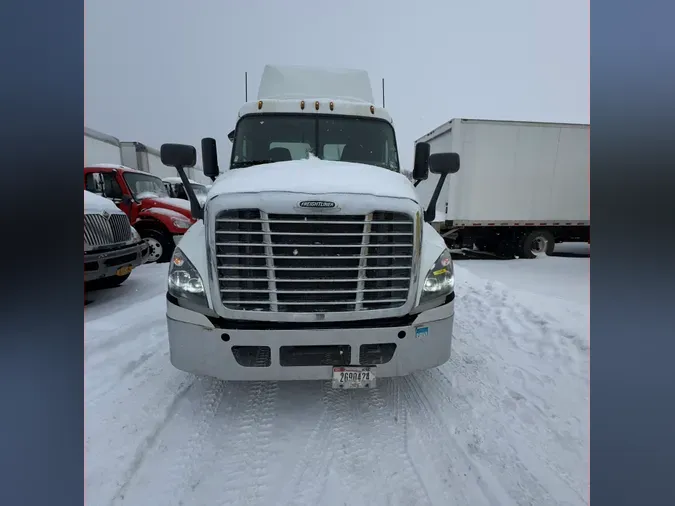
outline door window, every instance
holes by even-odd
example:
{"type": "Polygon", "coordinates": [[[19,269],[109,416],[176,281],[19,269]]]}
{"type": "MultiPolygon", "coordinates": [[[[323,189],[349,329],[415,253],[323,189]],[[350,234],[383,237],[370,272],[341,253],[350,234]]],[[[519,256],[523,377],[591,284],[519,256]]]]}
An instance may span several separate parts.
{"type": "Polygon", "coordinates": [[[101,173],[88,173],[85,178],[85,190],[92,192],[110,199],[121,199],[123,196],[123,192],[116,178],[116,174],[112,172],[105,172],[101,173]]]}

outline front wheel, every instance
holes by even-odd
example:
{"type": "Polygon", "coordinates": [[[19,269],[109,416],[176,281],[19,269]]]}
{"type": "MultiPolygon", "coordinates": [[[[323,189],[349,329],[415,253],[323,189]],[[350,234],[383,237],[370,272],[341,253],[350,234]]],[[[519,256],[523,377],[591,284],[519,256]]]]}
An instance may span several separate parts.
{"type": "Polygon", "coordinates": [[[145,240],[148,245],[149,250],[147,263],[161,263],[168,262],[173,252],[175,245],[172,237],[168,232],[152,229],[140,231],[141,237],[145,240]]]}

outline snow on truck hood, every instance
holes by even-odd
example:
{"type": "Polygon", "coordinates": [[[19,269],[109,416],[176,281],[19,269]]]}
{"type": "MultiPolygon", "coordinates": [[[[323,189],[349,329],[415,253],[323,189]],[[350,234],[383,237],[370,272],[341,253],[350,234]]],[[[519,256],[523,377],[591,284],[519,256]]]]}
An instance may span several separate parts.
{"type": "Polygon", "coordinates": [[[179,208],[189,212],[191,210],[189,201],[182,199],[175,198],[169,197],[154,197],[151,199],[155,202],[169,206],[179,208]]]}
{"type": "Polygon", "coordinates": [[[386,197],[406,198],[418,203],[418,198],[410,181],[403,175],[386,169],[364,164],[323,160],[316,158],[272,163],[227,171],[218,178],[209,192],[209,198],[222,194],[234,193],[289,192],[312,194],[338,193],[365,194],[386,197]]]}
{"type": "Polygon", "coordinates": [[[84,211],[87,213],[100,213],[105,211],[111,214],[118,214],[123,213],[113,202],[108,199],[88,191],[84,190],[84,211]]]}
{"type": "Polygon", "coordinates": [[[151,196],[142,199],[142,205],[143,211],[174,217],[183,217],[193,220],[189,201],[170,197],[151,196]]]}

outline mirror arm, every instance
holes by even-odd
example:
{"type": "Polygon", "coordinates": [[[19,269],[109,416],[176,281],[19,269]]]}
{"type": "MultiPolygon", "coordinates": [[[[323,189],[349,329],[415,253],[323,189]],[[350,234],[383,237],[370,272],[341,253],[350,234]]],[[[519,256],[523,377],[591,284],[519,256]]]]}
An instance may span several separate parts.
{"type": "Polygon", "coordinates": [[[416,187],[423,181],[421,180],[416,180],[414,183],[414,187],[416,187]]]}
{"type": "Polygon", "coordinates": [[[447,173],[445,174],[441,174],[433,194],[430,200],[429,205],[424,214],[424,218],[425,222],[430,223],[435,219],[436,209],[436,205],[446,178],[447,177],[447,173]]]}
{"type": "Polygon", "coordinates": [[[185,172],[184,167],[180,166],[175,166],[176,169],[183,184],[186,193],[190,202],[191,213],[195,219],[203,219],[204,215],[204,211],[200,204],[185,172]]]}

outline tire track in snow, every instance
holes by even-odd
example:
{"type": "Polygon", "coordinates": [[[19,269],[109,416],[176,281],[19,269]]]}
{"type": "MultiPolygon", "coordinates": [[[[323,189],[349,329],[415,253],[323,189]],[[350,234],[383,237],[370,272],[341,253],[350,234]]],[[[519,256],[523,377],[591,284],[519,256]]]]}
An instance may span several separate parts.
{"type": "Polygon", "coordinates": [[[85,334],[85,361],[89,361],[93,355],[111,351],[121,345],[137,339],[139,335],[155,327],[163,326],[166,331],[164,296],[156,296],[138,305],[85,322],[84,328],[85,334]],[[139,319],[139,314],[153,315],[154,317],[139,319]]]}
{"type": "Polygon", "coordinates": [[[499,468],[500,481],[507,480],[509,492],[517,502],[577,504],[579,500],[586,502],[577,491],[585,485],[575,484],[567,471],[540,449],[552,444],[558,445],[560,438],[557,434],[555,419],[548,402],[525,387],[519,389],[527,394],[527,398],[517,392],[519,386],[514,384],[515,391],[507,384],[525,380],[523,372],[542,389],[554,391],[556,382],[552,379],[563,372],[559,369],[551,376],[542,373],[539,368],[549,363],[566,363],[560,359],[563,344],[555,341],[556,333],[551,327],[552,317],[548,320],[509,298],[506,290],[497,288],[491,283],[487,283],[483,291],[472,287],[462,299],[464,307],[459,307],[458,312],[469,317],[458,318],[456,324],[461,337],[458,341],[476,353],[482,353],[507,376],[503,378],[489,373],[491,367],[481,371],[467,365],[466,360],[457,362],[457,378],[469,379],[469,385],[478,385],[479,397],[477,416],[490,417],[494,423],[489,437],[479,429],[483,424],[479,421],[471,426],[475,439],[469,446],[477,458],[499,468]],[[507,365],[510,359],[523,362],[526,367],[507,365]],[[545,413],[533,399],[538,399],[549,413],[545,413]],[[494,350],[501,349],[505,358],[494,350]],[[535,370],[538,375],[532,373],[526,368],[535,370]],[[514,375],[514,368],[521,373],[514,375]]]}
{"type": "Polygon", "coordinates": [[[224,397],[226,386],[225,382],[217,379],[207,378],[208,387],[198,408],[199,414],[197,426],[188,444],[188,450],[183,453],[182,460],[183,465],[179,466],[185,479],[191,490],[194,490],[198,485],[201,478],[199,474],[201,463],[199,458],[203,455],[205,438],[209,431],[217,414],[224,397]]]}
{"type": "Polygon", "coordinates": [[[180,385],[171,403],[164,412],[162,417],[155,425],[151,431],[144,439],[137,449],[130,465],[125,472],[122,484],[110,501],[110,505],[113,506],[124,501],[126,492],[148,453],[155,445],[159,435],[175,414],[178,408],[178,404],[187,394],[194,384],[195,379],[192,377],[183,381],[180,385]]]}
{"type": "MultiPolygon", "coordinates": [[[[85,323],[85,335],[90,332],[98,337],[94,339],[86,339],[85,344],[85,361],[91,361],[93,357],[103,354],[107,356],[111,352],[121,346],[133,341],[137,340],[140,335],[144,335],[147,332],[161,326],[164,318],[157,318],[150,320],[144,320],[137,324],[131,324],[105,332],[98,332],[94,330],[89,330],[85,323]]],[[[100,360],[104,360],[108,357],[104,357],[100,360]]]]}
{"type": "Polygon", "coordinates": [[[128,360],[121,370],[114,367],[109,374],[104,374],[103,367],[97,368],[88,363],[85,366],[85,400],[88,408],[95,408],[101,401],[108,405],[121,402],[120,397],[128,397],[130,391],[136,391],[147,384],[153,377],[166,371],[166,360],[159,353],[163,343],[159,342],[155,345],[145,349],[139,354],[134,354],[134,359],[128,360]],[[148,357],[144,362],[144,367],[140,368],[140,364],[136,362],[137,367],[133,367],[134,361],[138,361],[144,354],[148,357]],[[91,373],[95,379],[95,384],[86,378],[91,373]],[[125,369],[130,369],[125,375],[125,369]],[[142,374],[133,374],[138,372],[142,374]]]}
{"type": "MultiPolygon", "coordinates": [[[[105,403],[98,407],[86,398],[85,419],[85,429],[86,487],[90,498],[97,497],[93,504],[104,504],[113,496],[126,480],[125,469],[131,467],[138,450],[151,435],[155,427],[162,423],[168,411],[186,384],[191,384],[195,379],[191,376],[164,368],[158,382],[148,382],[148,376],[142,376],[140,384],[124,383],[110,395],[96,400],[105,403]]],[[[160,367],[157,359],[152,362],[155,367],[160,367]]]]}
{"type": "MultiPolygon", "coordinates": [[[[436,414],[436,406],[444,406],[436,391],[436,397],[429,396],[435,389],[435,384],[423,376],[413,375],[402,378],[405,385],[402,390],[407,402],[407,408],[413,423],[412,442],[419,444],[420,448],[419,458],[425,463],[431,461],[438,479],[434,481],[428,480],[427,487],[432,495],[435,504],[441,505],[450,504],[477,506],[477,498],[483,498],[482,504],[497,506],[510,503],[509,497],[498,482],[488,472],[484,472],[468,454],[466,449],[456,442],[455,435],[451,432],[441,416],[436,414]]],[[[438,374],[437,370],[432,370],[431,374],[438,374]]],[[[425,473],[424,478],[429,478],[425,473]]]]}
{"type": "MultiPolygon", "coordinates": [[[[380,462],[389,461],[399,463],[401,467],[391,476],[381,476],[379,483],[386,484],[394,491],[387,500],[387,505],[416,506],[433,505],[432,501],[408,451],[407,440],[408,415],[402,402],[400,388],[401,382],[399,378],[386,378],[381,381],[377,388],[369,391],[370,403],[375,409],[371,410],[368,418],[373,428],[374,436],[371,440],[371,447],[374,447],[381,457],[380,462]]],[[[381,495],[382,491],[376,491],[381,495]]]]}
{"type": "Polygon", "coordinates": [[[279,387],[276,382],[260,381],[245,385],[244,389],[248,391],[248,397],[244,413],[233,422],[235,434],[233,444],[238,459],[233,463],[237,466],[229,473],[229,482],[236,481],[236,487],[226,489],[226,495],[234,494],[234,500],[227,500],[222,504],[266,504],[265,496],[270,478],[268,470],[268,462],[273,456],[271,451],[273,441],[272,436],[274,425],[276,397],[279,387]]]}
{"type": "MultiPolygon", "coordinates": [[[[183,442],[175,448],[169,448],[169,454],[165,455],[157,450],[147,457],[144,471],[152,476],[155,472],[146,470],[158,467],[153,461],[170,459],[166,466],[166,474],[162,473],[161,478],[151,482],[149,487],[144,487],[140,491],[143,497],[152,497],[152,502],[167,506],[181,503],[181,498],[199,482],[199,467],[201,463],[200,458],[203,452],[206,436],[222,400],[225,388],[223,382],[210,378],[196,377],[190,392],[187,409],[182,409],[174,418],[171,424],[171,429],[167,428],[165,432],[181,430],[191,431],[186,439],[171,440],[183,442]]],[[[136,503],[147,502],[147,499],[140,499],[136,503]]],[[[128,495],[135,491],[132,486],[128,495]]]]}
{"type": "Polygon", "coordinates": [[[121,367],[117,367],[108,374],[102,374],[99,369],[97,377],[98,385],[97,387],[87,389],[87,395],[92,405],[95,405],[97,400],[104,397],[109,393],[119,388],[120,384],[123,384],[129,377],[143,366],[147,364],[150,359],[155,358],[165,343],[157,342],[152,345],[144,349],[131,360],[127,360],[121,367]]]}
{"type": "Polygon", "coordinates": [[[352,494],[365,498],[372,489],[372,483],[369,479],[373,465],[367,440],[363,439],[355,430],[354,425],[359,422],[362,415],[360,408],[364,397],[358,398],[362,391],[332,389],[331,382],[327,382],[324,398],[329,408],[329,419],[334,422],[330,428],[334,448],[333,452],[336,457],[332,463],[336,465],[340,473],[341,485],[352,494]]]}
{"type": "Polygon", "coordinates": [[[325,381],[322,386],[322,397],[321,401],[324,407],[318,421],[312,430],[302,453],[302,457],[296,465],[294,469],[289,483],[292,488],[289,496],[288,492],[283,494],[280,503],[289,506],[293,505],[302,506],[318,504],[328,478],[329,470],[334,455],[333,446],[334,442],[330,424],[330,407],[327,399],[328,393],[326,389],[329,383],[325,381]]]}

